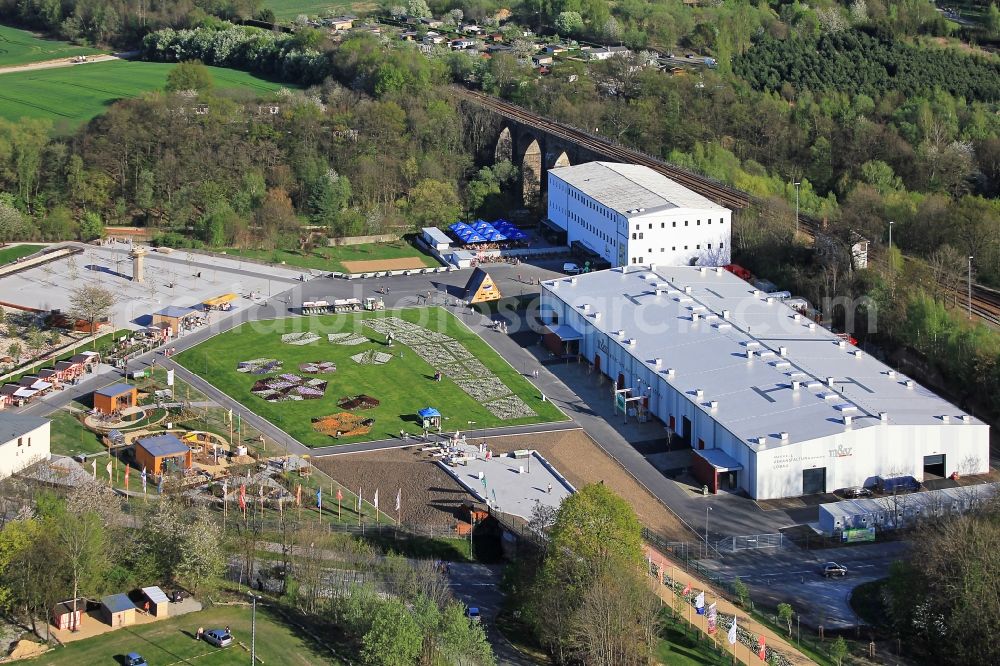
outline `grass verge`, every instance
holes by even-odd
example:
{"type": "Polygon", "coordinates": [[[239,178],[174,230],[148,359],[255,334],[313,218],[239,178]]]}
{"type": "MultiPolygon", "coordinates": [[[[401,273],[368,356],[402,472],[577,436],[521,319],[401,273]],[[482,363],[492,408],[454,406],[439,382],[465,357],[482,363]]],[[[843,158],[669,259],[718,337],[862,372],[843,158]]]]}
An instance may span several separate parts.
{"type": "Polygon", "coordinates": [[[43,246],[39,245],[17,245],[0,249],[0,265],[5,265],[32,254],[41,250],[43,246]]]}
{"type": "Polygon", "coordinates": [[[441,265],[431,256],[426,254],[405,240],[391,242],[316,248],[308,252],[296,250],[275,250],[227,249],[227,254],[265,261],[272,263],[331,272],[349,272],[342,262],[384,260],[411,258],[417,259],[426,267],[435,267],[441,265]]]}
{"type": "Polygon", "coordinates": [[[50,449],[53,454],[66,455],[91,454],[105,451],[105,448],[98,438],[97,434],[89,430],[81,424],[74,414],[66,410],[59,410],[48,416],[51,421],[50,430],[50,449]]]}

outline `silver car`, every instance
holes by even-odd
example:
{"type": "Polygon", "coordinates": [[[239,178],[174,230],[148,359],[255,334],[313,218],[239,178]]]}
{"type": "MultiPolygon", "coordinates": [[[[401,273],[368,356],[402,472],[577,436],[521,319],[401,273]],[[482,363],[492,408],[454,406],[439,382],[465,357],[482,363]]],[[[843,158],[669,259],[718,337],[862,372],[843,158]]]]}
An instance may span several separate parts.
{"type": "Polygon", "coordinates": [[[220,648],[224,648],[229,646],[233,643],[233,639],[230,633],[223,629],[213,629],[205,631],[202,638],[210,644],[220,648]]]}

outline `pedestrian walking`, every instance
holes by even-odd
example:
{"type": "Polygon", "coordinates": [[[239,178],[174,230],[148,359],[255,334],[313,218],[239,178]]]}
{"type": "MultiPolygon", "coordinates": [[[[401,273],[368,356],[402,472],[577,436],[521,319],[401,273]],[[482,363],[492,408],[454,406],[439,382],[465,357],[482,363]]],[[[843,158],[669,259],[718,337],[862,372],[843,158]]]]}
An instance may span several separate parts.
{"type": "Polygon", "coordinates": [[[204,632],[204,628],[200,626],[199,627],[196,632],[196,637],[195,635],[196,640],[201,640],[204,632]]]}
{"type": "Polygon", "coordinates": [[[550,494],[551,494],[552,490],[552,485],[550,482],[547,487],[547,493],[550,494]]]}

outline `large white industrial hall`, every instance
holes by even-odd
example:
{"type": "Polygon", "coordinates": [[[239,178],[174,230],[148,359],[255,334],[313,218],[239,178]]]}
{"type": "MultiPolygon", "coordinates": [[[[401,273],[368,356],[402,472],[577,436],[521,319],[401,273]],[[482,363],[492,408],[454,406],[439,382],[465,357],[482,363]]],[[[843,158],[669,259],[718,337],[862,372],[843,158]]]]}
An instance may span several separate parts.
{"type": "Polygon", "coordinates": [[[968,475],[988,472],[989,427],[789,307],[721,268],[630,266],[543,282],[540,313],[549,330],[546,338],[582,355],[613,380],[607,399],[643,418],[657,418],[692,447],[692,472],[712,490],[743,490],[755,499],[784,498],[874,484],[879,477],[968,475]]]}

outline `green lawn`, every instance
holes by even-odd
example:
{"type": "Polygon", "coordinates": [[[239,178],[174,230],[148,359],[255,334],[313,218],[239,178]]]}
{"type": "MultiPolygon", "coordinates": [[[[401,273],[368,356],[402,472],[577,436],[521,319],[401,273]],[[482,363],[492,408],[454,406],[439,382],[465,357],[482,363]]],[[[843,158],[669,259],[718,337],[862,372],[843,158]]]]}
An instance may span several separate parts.
{"type": "Polygon", "coordinates": [[[50,447],[53,454],[67,455],[88,454],[102,452],[105,448],[95,433],[85,428],[73,414],[65,410],[60,410],[46,417],[51,419],[50,434],[50,447]]]}
{"type": "Polygon", "coordinates": [[[25,257],[41,250],[43,246],[37,245],[17,245],[0,249],[0,265],[4,265],[15,261],[20,258],[25,257]]]}
{"type": "MultiPolygon", "coordinates": [[[[124,628],[91,638],[73,642],[46,654],[36,662],[52,666],[78,666],[82,664],[116,664],[128,652],[137,652],[146,658],[150,666],[165,666],[169,664],[194,664],[201,666],[244,665],[250,662],[251,612],[249,607],[228,607],[217,607],[167,620],[124,628]],[[200,625],[206,629],[230,627],[235,639],[234,644],[227,649],[218,649],[192,638],[200,625]]],[[[328,650],[266,608],[258,606],[256,618],[256,656],[267,666],[301,666],[342,664],[328,650]]]]}
{"type": "MultiPolygon", "coordinates": [[[[660,634],[660,641],[657,646],[655,655],[658,662],[671,666],[696,666],[717,665],[722,666],[730,663],[730,659],[720,653],[713,647],[713,643],[700,630],[690,629],[685,632],[680,625],[667,620],[660,634]]],[[[719,640],[726,640],[725,635],[721,634],[719,640]]]]}
{"type": "MultiPolygon", "coordinates": [[[[73,67],[11,73],[0,75],[0,117],[12,120],[28,117],[50,119],[62,128],[70,129],[102,113],[116,100],[134,97],[148,91],[164,88],[168,72],[176,65],[169,63],[156,63],[136,61],[111,61],[73,67]]],[[[249,89],[256,93],[265,93],[277,90],[283,85],[238,70],[210,67],[216,89],[249,89]]]]}
{"type": "Polygon", "coordinates": [[[230,396],[311,447],[397,437],[401,428],[413,435],[421,430],[415,413],[423,407],[434,406],[444,415],[443,430],[475,431],[485,427],[556,421],[566,419],[552,403],[541,401],[539,393],[524,378],[452,314],[440,308],[414,308],[386,313],[365,313],[294,318],[244,324],[177,355],[177,360],[230,396]],[[395,315],[455,339],[536,412],[537,416],[505,420],[496,417],[446,377],[440,382],[433,381],[434,369],[410,349],[397,342],[388,350],[382,335],[360,324],[360,319],[395,315]],[[336,373],[316,376],[329,382],[325,394],[321,399],[269,403],[249,392],[255,381],[267,376],[236,372],[238,362],[269,357],[284,362],[281,372],[299,374],[298,365],[303,362],[332,361],[337,365],[336,373]],[[358,413],[376,420],[369,435],[338,439],[313,431],[311,419],[344,411],[335,404],[339,398],[364,393],[380,401],[379,406],[358,413]],[[393,352],[393,358],[385,365],[359,365],[349,357],[368,350],[393,352]],[[281,334],[308,330],[318,334],[321,340],[302,346],[281,343],[281,334]],[[353,346],[330,344],[326,333],[349,332],[368,338],[368,342],[353,346]]]}
{"type": "Polygon", "coordinates": [[[102,53],[99,49],[77,46],[66,42],[40,38],[28,31],[22,30],[0,24],[0,67],[24,64],[91,54],[102,53]]]}
{"type": "Polygon", "coordinates": [[[319,0],[265,0],[264,6],[273,10],[277,19],[282,20],[294,20],[298,15],[319,16],[349,14],[356,14],[361,11],[370,11],[378,6],[373,2],[353,2],[349,0],[336,0],[332,2],[319,0]]]}
{"type": "Polygon", "coordinates": [[[441,265],[435,259],[404,240],[394,242],[318,248],[307,254],[296,250],[269,250],[229,249],[226,253],[279,264],[283,262],[287,265],[332,272],[349,272],[341,262],[348,261],[361,261],[404,258],[418,258],[425,267],[435,267],[441,265]]]}

